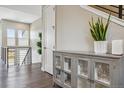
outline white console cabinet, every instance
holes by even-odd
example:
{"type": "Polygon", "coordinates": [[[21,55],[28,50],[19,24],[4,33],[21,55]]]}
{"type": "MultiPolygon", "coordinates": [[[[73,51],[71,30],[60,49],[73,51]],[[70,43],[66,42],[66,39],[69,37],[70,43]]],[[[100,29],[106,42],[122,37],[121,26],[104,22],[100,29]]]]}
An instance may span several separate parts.
{"type": "Polygon", "coordinates": [[[89,52],[84,52],[66,51],[54,51],[53,55],[54,57],[53,71],[54,71],[53,75],[54,77],[53,79],[55,84],[56,84],[62,87],[75,88],[111,88],[124,87],[124,59],[123,55],[117,56],[118,55],[106,54],[97,54],[89,52]]]}

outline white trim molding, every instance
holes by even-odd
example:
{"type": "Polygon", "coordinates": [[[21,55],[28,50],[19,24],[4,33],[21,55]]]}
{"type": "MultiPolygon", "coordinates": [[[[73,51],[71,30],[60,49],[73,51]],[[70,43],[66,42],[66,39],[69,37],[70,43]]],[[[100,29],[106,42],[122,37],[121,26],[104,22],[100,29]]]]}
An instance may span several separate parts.
{"type": "MultiPolygon", "coordinates": [[[[80,7],[88,11],[93,13],[106,19],[108,18],[109,14],[99,10],[91,7],[87,5],[80,5],[80,7]]],[[[110,20],[112,21],[110,22],[113,22],[121,26],[124,26],[124,20],[118,18],[114,16],[111,16],[110,20]]]]}

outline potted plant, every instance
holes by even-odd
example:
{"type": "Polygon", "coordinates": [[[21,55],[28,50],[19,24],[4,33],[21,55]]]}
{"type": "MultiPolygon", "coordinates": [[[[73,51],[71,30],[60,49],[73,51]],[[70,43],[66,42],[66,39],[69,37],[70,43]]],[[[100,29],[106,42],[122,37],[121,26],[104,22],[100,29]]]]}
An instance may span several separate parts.
{"type": "Polygon", "coordinates": [[[107,20],[107,22],[108,23],[104,24],[102,18],[100,19],[99,17],[98,19],[95,23],[92,17],[92,21],[90,22],[89,23],[90,27],[90,31],[92,36],[94,40],[94,52],[97,53],[107,53],[107,45],[106,36],[108,28],[110,22],[110,18],[111,14],[110,14],[107,20]]]}
{"type": "Polygon", "coordinates": [[[42,33],[39,33],[39,39],[40,39],[37,43],[38,50],[37,51],[40,56],[42,53],[42,42],[41,44],[42,38],[42,33]]]}

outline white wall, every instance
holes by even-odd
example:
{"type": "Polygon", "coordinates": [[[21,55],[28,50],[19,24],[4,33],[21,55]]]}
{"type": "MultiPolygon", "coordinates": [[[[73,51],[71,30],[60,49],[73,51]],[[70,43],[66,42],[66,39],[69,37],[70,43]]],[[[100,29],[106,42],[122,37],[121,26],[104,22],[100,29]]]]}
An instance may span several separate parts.
{"type": "Polygon", "coordinates": [[[40,56],[37,52],[37,48],[36,44],[38,40],[39,42],[39,36],[38,35],[41,31],[42,33],[42,23],[41,18],[37,20],[30,25],[30,35],[31,41],[30,41],[32,49],[32,63],[37,63],[41,62],[41,54],[40,56]]]}
{"type": "Polygon", "coordinates": [[[87,16],[87,14],[78,6],[58,6],[57,9],[57,49],[60,50],[62,49],[67,50],[78,50],[85,51],[83,50],[87,51],[91,50],[92,44],[92,39],[90,35],[90,33],[88,29],[88,22],[89,16],[87,16]]]}
{"type": "Polygon", "coordinates": [[[1,52],[2,40],[2,25],[0,21],[0,59],[1,57],[1,52]]]}
{"type": "MultiPolygon", "coordinates": [[[[79,7],[81,6],[74,6],[68,5],[70,6],[57,6],[56,23],[57,21],[56,30],[56,42],[57,50],[68,50],[85,51],[93,51],[93,40],[90,33],[89,28],[89,23],[87,22],[91,21],[91,17],[93,16],[95,20],[98,16],[81,8],[79,7]]],[[[111,23],[109,26],[107,39],[109,42],[114,39],[123,39],[124,41],[124,27],[121,27],[121,26],[114,23],[111,23]]]]}

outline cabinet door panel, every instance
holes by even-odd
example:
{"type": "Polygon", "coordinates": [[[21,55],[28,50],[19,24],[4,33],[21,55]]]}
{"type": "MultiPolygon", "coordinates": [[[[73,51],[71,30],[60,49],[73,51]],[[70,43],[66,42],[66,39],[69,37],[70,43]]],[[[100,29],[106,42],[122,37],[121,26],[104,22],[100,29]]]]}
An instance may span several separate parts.
{"type": "Polygon", "coordinates": [[[96,81],[101,83],[99,84],[96,83],[97,86],[101,86],[99,85],[102,84],[101,87],[102,85],[107,86],[111,86],[111,75],[112,77],[111,70],[112,72],[111,67],[112,62],[110,60],[106,60],[100,59],[102,60],[98,59],[94,59],[94,63],[93,67],[94,65],[93,69],[94,73],[92,75],[92,81],[93,79],[95,83],[96,81]]]}
{"type": "MultiPolygon", "coordinates": [[[[62,67],[62,54],[60,53],[56,53],[56,51],[53,55],[53,68],[56,69],[56,68],[61,69],[62,67]]],[[[53,74],[55,72],[53,69],[53,74]]]]}
{"type": "Polygon", "coordinates": [[[62,56],[58,54],[59,55],[55,55],[55,67],[61,68],[62,64],[61,61],[62,63],[62,56]]]}
{"type": "Polygon", "coordinates": [[[63,67],[64,70],[70,72],[71,74],[71,67],[72,61],[72,57],[68,56],[64,56],[63,59],[64,62],[63,67]]]}
{"type": "Polygon", "coordinates": [[[69,54],[63,54],[63,60],[62,58],[63,64],[62,62],[63,76],[64,76],[63,79],[63,83],[65,87],[72,87],[73,86],[73,82],[72,84],[73,81],[73,77],[74,73],[72,70],[73,68],[72,64],[74,60],[74,59],[73,55],[69,54]]]}
{"type": "Polygon", "coordinates": [[[77,87],[80,88],[90,88],[90,80],[78,77],[77,83],[77,87]]]}
{"type": "Polygon", "coordinates": [[[63,86],[62,81],[62,68],[61,70],[62,66],[62,55],[63,54],[54,52],[54,53],[53,57],[54,55],[53,60],[53,74],[54,78],[53,76],[55,82],[59,85],[63,86]]]}
{"type": "Polygon", "coordinates": [[[89,64],[90,60],[83,58],[78,58],[78,68],[77,66],[78,75],[79,75],[89,78],[90,76],[90,62],[89,64]]]}
{"type": "Polygon", "coordinates": [[[78,59],[78,75],[82,75],[83,76],[88,77],[88,64],[89,66],[88,60],[80,59],[78,59]]]}
{"type": "Polygon", "coordinates": [[[64,83],[65,87],[71,87],[72,85],[71,74],[65,72],[63,73],[64,75],[64,83]]]}
{"type": "Polygon", "coordinates": [[[56,68],[55,71],[55,73],[54,78],[59,81],[62,82],[62,71],[61,70],[56,68]]]}
{"type": "Polygon", "coordinates": [[[95,80],[96,80],[106,83],[110,84],[110,68],[109,64],[103,63],[95,62],[95,80]]]}
{"type": "Polygon", "coordinates": [[[77,87],[80,88],[90,88],[90,66],[91,68],[90,63],[91,62],[90,58],[86,57],[88,58],[78,57],[77,60],[77,69],[76,67],[77,71],[76,75],[77,83],[77,87]]]}

